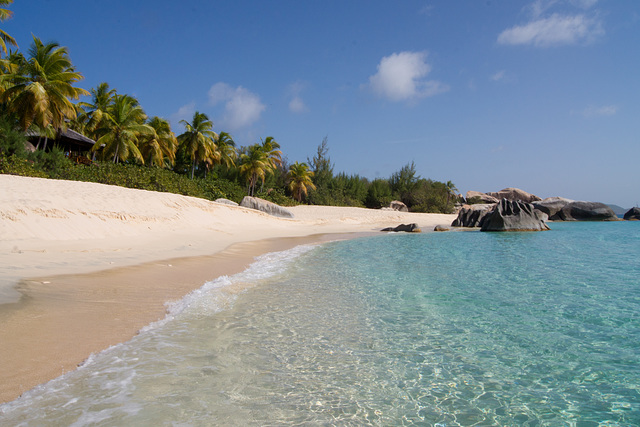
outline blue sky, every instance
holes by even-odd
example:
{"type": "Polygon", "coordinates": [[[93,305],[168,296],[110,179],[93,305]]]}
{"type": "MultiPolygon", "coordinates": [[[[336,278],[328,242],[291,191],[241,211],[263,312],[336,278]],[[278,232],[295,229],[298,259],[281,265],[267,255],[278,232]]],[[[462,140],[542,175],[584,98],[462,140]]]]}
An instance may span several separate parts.
{"type": "Polygon", "coordinates": [[[356,173],[369,178],[387,177],[413,160],[421,177],[454,182],[459,190],[496,191],[512,185],[543,197],[556,196],[618,204],[627,208],[640,203],[640,2],[629,0],[349,1],[167,1],[17,0],[10,8],[16,14],[1,27],[16,38],[22,50],[27,51],[33,35],[68,47],[72,61],[85,78],[79,86],[89,90],[104,80],[119,92],[137,96],[148,115],[170,118],[178,135],[184,130],[177,121],[191,118],[195,110],[208,114],[218,131],[229,131],[240,146],[254,143],[267,136],[274,136],[291,162],[311,158],[326,135],[336,172],[356,173]]]}

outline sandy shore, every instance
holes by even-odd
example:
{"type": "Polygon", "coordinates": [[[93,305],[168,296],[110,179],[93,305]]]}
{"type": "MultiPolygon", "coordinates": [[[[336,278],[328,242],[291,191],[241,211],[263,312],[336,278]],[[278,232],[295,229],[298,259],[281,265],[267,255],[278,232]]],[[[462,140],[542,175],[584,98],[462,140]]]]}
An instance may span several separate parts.
{"type": "Polygon", "coordinates": [[[74,368],[91,354],[131,338],[140,328],[165,316],[165,302],[178,299],[210,279],[242,271],[260,254],[289,248],[299,244],[347,237],[344,233],[368,233],[401,223],[416,222],[427,232],[438,224],[450,224],[454,215],[406,213],[356,208],[301,206],[291,208],[295,219],[276,218],[253,210],[219,204],[196,198],[95,184],[0,175],[0,338],[0,402],[11,401],[27,390],[74,368]]]}

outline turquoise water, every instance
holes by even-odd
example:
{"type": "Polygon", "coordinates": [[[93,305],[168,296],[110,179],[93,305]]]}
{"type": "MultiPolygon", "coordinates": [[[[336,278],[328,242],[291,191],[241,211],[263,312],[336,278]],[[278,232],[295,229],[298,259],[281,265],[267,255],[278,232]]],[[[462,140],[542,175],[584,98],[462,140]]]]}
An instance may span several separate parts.
{"type": "Polygon", "coordinates": [[[640,426],[640,222],[612,223],[552,223],[552,231],[537,233],[496,233],[462,232],[415,234],[390,234],[295,249],[262,257],[243,274],[210,282],[172,307],[168,318],[145,329],[131,341],[92,357],[84,366],[0,407],[0,425],[420,425],[443,426],[500,425],[551,426],[640,426]],[[226,291],[246,284],[248,288],[239,293],[226,291]]]}

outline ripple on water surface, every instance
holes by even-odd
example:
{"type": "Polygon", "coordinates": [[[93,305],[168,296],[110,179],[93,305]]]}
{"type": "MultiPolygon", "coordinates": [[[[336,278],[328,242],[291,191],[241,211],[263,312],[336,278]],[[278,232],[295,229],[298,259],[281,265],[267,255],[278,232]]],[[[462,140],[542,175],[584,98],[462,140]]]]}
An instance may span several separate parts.
{"type": "Polygon", "coordinates": [[[135,339],[96,356],[83,367],[1,407],[0,417],[12,424],[118,425],[143,423],[205,425],[304,425],[308,424],[373,425],[527,425],[628,426],[640,424],[640,318],[639,223],[553,224],[550,233],[455,233],[386,235],[301,248],[264,257],[245,273],[209,283],[173,307],[168,319],[148,328],[135,339]]]}

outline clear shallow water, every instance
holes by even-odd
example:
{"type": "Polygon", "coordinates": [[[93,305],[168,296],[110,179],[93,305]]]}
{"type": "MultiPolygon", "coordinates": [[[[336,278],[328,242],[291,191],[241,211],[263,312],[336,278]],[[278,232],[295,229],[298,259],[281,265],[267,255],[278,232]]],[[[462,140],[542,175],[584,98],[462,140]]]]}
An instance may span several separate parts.
{"type": "Polygon", "coordinates": [[[384,235],[297,249],[264,257],[245,273],[209,283],[172,308],[172,315],[127,342],[92,358],[85,366],[0,407],[0,424],[15,425],[424,425],[640,426],[640,222],[553,224],[551,232],[494,234],[477,232],[384,235]]]}

